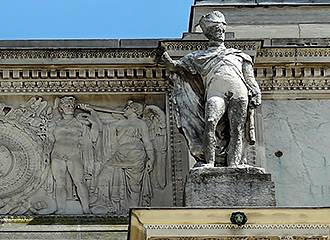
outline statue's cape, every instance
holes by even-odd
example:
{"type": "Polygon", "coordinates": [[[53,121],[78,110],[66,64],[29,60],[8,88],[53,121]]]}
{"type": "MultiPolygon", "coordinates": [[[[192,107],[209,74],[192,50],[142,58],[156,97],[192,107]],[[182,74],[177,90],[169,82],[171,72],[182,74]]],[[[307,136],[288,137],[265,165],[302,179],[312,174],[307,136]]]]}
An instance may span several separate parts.
{"type": "MultiPolygon", "coordinates": [[[[205,91],[202,79],[198,74],[194,75],[184,69],[179,73],[174,73],[171,77],[174,84],[173,95],[176,114],[176,118],[179,129],[183,134],[186,139],[192,156],[198,161],[204,161],[204,147],[203,143],[204,141],[205,121],[204,117],[205,111],[205,98],[204,100],[205,91]]],[[[229,123],[227,115],[226,113],[219,122],[217,126],[216,137],[217,135],[217,147],[218,145],[217,153],[222,154],[224,153],[229,142],[229,123]]],[[[234,54],[242,57],[244,61],[252,62],[251,57],[235,49],[227,49],[225,54],[234,54]]]]}

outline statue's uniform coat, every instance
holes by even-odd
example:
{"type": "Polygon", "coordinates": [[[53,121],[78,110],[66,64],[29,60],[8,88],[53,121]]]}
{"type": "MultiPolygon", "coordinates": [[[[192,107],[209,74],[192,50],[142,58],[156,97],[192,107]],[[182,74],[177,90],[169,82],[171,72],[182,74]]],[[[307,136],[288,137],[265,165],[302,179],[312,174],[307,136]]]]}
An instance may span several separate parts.
{"type": "MultiPolygon", "coordinates": [[[[175,62],[180,66],[192,74],[192,76],[179,78],[175,85],[175,96],[178,107],[179,119],[182,128],[187,138],[193,156],[198,159],[202,159],[203,151],[204,146],[215,145],[216,143],[223,152],[227,149],[229,155],[237,156],[237,153],[229,153],[237,150],[229,145],[242,144],[243,141],[231,139],[228,147],[228,137],[223,136],[226,128],[230,127],[230,135],[235,137],[240,132],[244,132],[245,123],[247,119],[249,100],[259,94],[260,90],[258,85],[254,78],[251,57],[236,49],[228,49],[221,46],[219,47],[211,47],[207,50],[194,52],[187,55],[175,62]],[[204,143],[203,132],[205,128],[204,125],[206,121],[218,120],[222,118],[218,126],[214,126],[218,132],[217,136],[219,140],[214,139],[209,143],[204,143]],[[220,106],[224,106],[223,109],[216,109],[220,106]],[[196,132],[190,130],[193,128],[197,129],[196,132]],[[192,77],[197,74],[200,77],[192,77]],[[188,121],[187,117],[191,118],[188,121]]],[[[238,163],[241,159],[235,161],[238,163]]]]}

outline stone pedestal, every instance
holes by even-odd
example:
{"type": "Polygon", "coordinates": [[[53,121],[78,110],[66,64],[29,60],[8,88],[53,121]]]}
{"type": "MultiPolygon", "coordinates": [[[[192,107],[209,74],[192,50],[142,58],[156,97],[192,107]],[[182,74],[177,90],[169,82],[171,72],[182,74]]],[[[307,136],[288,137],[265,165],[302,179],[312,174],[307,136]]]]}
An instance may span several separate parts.
{"type": "Polygon", "coordinates": [[[240,168],[218,167],[211,168],[204,167],[194,168],[190,170],[185,188],[185,206],[214,206],[218,207],[231,206],[276,206],[275,195],[275,188],[274,184],[271,180],[271,174],[265,173],[262,168],[250,167],[240,168]]]}

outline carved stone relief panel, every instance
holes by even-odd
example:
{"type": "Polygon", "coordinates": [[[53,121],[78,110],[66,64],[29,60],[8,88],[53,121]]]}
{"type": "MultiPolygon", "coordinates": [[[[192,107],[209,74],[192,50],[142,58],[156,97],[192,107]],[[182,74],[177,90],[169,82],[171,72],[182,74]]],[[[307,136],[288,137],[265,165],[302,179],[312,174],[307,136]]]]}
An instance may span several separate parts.
{"type": "Polygon", "coordinates": [[[111,95],[77,95],[41,96],[0,96],[0,214],[20,215],[25,214],[108,214],[116,216],[127,216],[129,207],[146,206],[173,206],[171,168],[171,157],[169,117],[165,94],[155,94],[151,95],[139,94],[111,95]]]}

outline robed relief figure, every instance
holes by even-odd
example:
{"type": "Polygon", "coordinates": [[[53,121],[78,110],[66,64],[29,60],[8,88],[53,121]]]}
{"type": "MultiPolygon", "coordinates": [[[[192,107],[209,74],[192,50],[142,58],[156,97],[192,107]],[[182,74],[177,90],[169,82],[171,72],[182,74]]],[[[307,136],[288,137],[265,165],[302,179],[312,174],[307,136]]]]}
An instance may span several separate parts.
{"type": "Polygon", "coordinates": [[[109,212],[118,215],[126,215],[128,211],[129,207],[144,206],[149,206],[153,192],[151,177],[152,170],[158,172],[160,180],[154,179],[154,187],[163,189],[166,184],[166,173],[164,168],[166,160],[166,155],[163,151],[164,146],[166,146],[166,133],[164,133],[165,118],[162,116],[163,112],[157,107],[152,105],[145,107],[141,103],[129,101],[123,111],[124,118],[109,123],[108,128],[104,127],[104,133],[108,139],[104,141],[110,143],[109,149],[105,155],[106,161],[102,168],[98,178],[99,199],[94,205],[94,212],[109,212]]]}
{"type": "Polygon", "coordinates": [[[204,34],[210,40],[208,49],[190,53],[179,60],[172,60],[166,51],[161,57],[169,69],[177,73],[173,75],[175,104],[178,110],[179,129],[181,128],[187,140],[191,154],[201,165],[214,166],[218,155],[226,160],[227,166],[236,167],[246,164],[246,159],[244,155],[244,145],[246,141],[253,145],[255,141],[253,117],[253,110],[261,104],[261,93],[254,76],[251,57],[236,49],[227,49],[224,44],[226,22],[222,13],[217,10],[201,17],[199,24],[204,34]]]}

